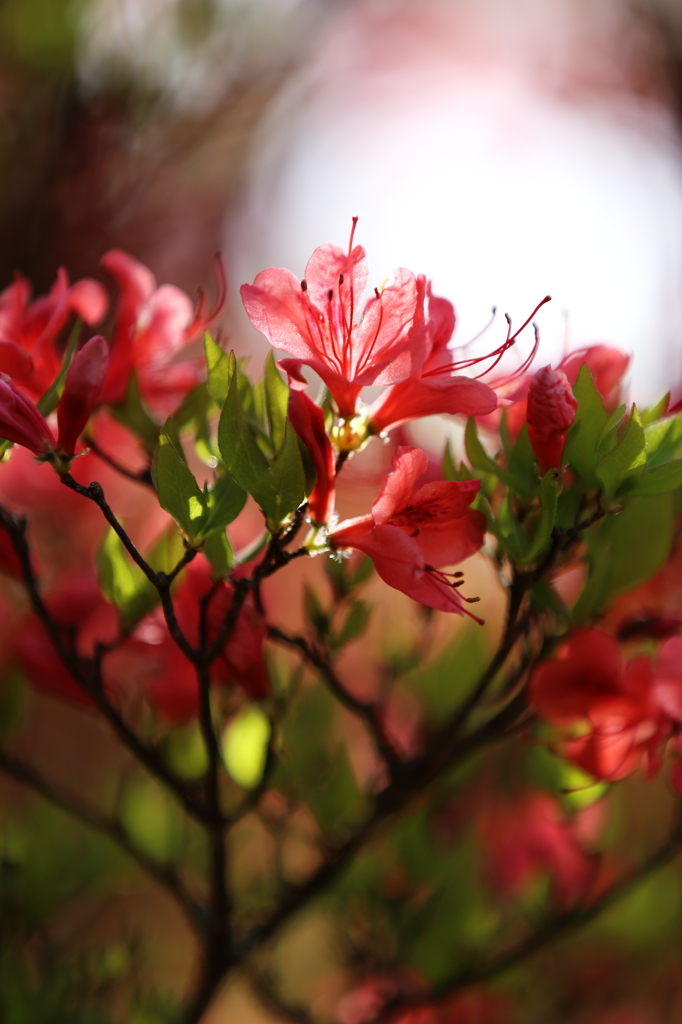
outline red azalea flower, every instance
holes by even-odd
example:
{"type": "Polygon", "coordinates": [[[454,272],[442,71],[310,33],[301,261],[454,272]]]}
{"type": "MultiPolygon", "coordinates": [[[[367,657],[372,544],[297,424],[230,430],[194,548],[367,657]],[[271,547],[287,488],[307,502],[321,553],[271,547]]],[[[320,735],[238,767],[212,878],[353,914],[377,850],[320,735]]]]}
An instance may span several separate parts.
{"type": "Polygon", "coordinates": [[[395,271],[393,279],[384,289],[376,289],[358,319],[359,306],[369,277],[364,248],[352,245],[357,218],[354,218],[348,253],[330,243],[318,247],[307,263],[304,281],[299,281],[291,271],[273,267],[258,274],[253,285],[242,285],[241,294],[247,314],[253,325],[266,336],[270,343],[315,370],[328,386],[336,402],[340,417],[347,419],[354,415],[358,396],[364,385],[393,384],[408,378],[421,366],[427,354],[427,333],[424,313],[425,281],[403,267],[395,271]]]}
{"type": "Polygon", "coordinates": [[[624,778],[646,760],[650,776],[660,768],[659,748],[671,734],[672,724],[661,697],[661,683],[657,680],[653,662],[645,655],[623,665],[618,642],[601,629],[590,629],[574,633],[561,648],[556,658],[541,665],[536,671],[531,682],[532,699],[541,716],[558,727],[562,736],[559,751],[598,779],[613,781],[624,778]]]}
{"type": "Polygon", "coordinates": [[[58,446],[61,451],[70,455],[74,454],[76,444],[90,417],[107,373],[109,357],[107,344],[104,336],[95,336],[86,343],[75,356],[67,374],[62,395],[57,408],[58,426],[58,446]]]}
{"type": "Polygon", "coordinates": [[[288,403],[288,416],[294,430],[306,446],[315,466],[317,474],[317,480],[308,500],[308,509],[312,523],[325,526],[334,510],[335,498],[335,462],[333,448],[326,432],[323,411],[306,393],[307,382],[300,370],[301,362],[294,360],[283,360],[281,364],[287,373],[290,392],[288,403]]]}
{"type": "Polygon", "coordinates": [[[102,402],[115,405],[124,399],[131,373],[135,370],[141,396],[151,409],[167,415],[172,413],[185,395],[201,381],[204,369],[203,353],[187,354],[184,350],[189,343],[202,335],[204,330],[220,311],[224,302],[225,286],[222,264],[217,258],[215,265],[219,283],[219,296],[214,308],[204,315],[202,296],[195,312],[190,297],[173,285],[157,286],[155,277],[148,268],[125,252],[115,249],[106,253],[101,262],[119,286],[121,293],[117,307],[109,369],[102,393],[102,402]]]}
{"type": "MultiPolygon", "coordinates": [[[[54,591],[45,601],[48,610],[65,633],[72,632],[76,652],[82,656],[91,656],[97,643],[106,643],[114,640],[118,633],[118,617],[114,607],[105,600],[95,579],[76,577],[54,591]]],[[[57,653],[47,632],[37,616],[31,614],[19,632],[15,644],[15,652],[21,667],[30,683],[37,689],[80,706],[92,707],[92,701],[77,684],[57,653]]]]}
{"type": "Polygon", "coordinates": [[[548,872],[552,878],[553,896],[558,908],[566,908],[584,896],[595,876],[595,862],[579,844],[569,822],[565,820],[558,802],[546,793],[527,793],[521,799],[505,800],[499,799],[484,805],[478,817],[477,827],[483,842],[490,884],[497,893],[504,895],[516,895],[541,872],[548,872]]]}
{"type": "Polygon", "coordinates": [[[34,404],[4,374],[0,376],[0,437],[15,444],[25,447],[38,456],[44,456],[48,450],[55,448],[56,442],[53,434],[45,419],[34,404]]]}
{"type": "Polygon", "coordinates": [[[428,339],[430,351],[423,364],[407,379],[386,389],[368,410],[368,419],[372,433],[379,434],[419,417],[440,414],[481,416],[492,412],[497,408],[498,398],[493,389],[479,380],[460,375],[454,375],[450,349],[447,347],[455,327],[455,311],[449,300],[431,295],[429,286],[428,339]]]}
{"type": "Polygon", "coordinates": [[[565,374],[560,370],[553,370],[549,365],[536,372],[530,384],[527,401],[527,415],[530,441],[539,464],[540,473],[544,476],[551,468],[561,471],[563,454],[567,433],[574,420],[578,403],[573,395],[570,384],[565,374]]]}
{"type": "Polygon", "coordinates": [[[31,283],[21,276],[0,294],[0,372],[6,373],[31,394],[38,397],[50,387],[60,368],[61,357],[54,343],[73,313],[90,325],[97,323],[104,317],[108,306],[106,291],[98,282],[85,278],[69,286],[67,271],[61,267],[50,293],[31,302],[31,283]]]}
{"type": "Polygon", "coordinates": [[[332,549],[354,548],[372,556],[378,573],[389,585],[406,593],[416,601],[441,610],[474,616],[464,608],[464,603],[478,600],[463,598],[457,588],[462,584],[461,573],[454,574],[453,581],[437,567],[457,563],[479,550],[484,542],[485,516],[468,508],[481,486],[478,480],[428,483],[415,491],[416,481],[427,471],[428,458],[419,448],[401,447],[397,451],[389,474],[370,514],[343,522],[330,532],[328,540],[332,549]]]}

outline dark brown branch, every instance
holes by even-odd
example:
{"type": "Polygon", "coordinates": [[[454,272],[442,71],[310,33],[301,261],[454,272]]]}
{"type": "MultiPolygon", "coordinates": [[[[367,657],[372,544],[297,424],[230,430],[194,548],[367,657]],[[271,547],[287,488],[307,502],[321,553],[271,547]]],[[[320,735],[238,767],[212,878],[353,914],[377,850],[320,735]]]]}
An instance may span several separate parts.
{"type": "Polygon", "coordinates": [[[530,958],[545,947],[592,922],[606,910],[628,895],[653,873],[673,860],[682,850],[682,814],[678,814],[678,819],[665,843],[636,869],[614,884],[591,905],[575,908],[552,918],[514,946],[491,959],[462,969],[428,993],[397,996],[385,1005],[381,1013],[370,1024],[385,1024],[412,1009],[440,1005],[465,990],[493,979],[530,958]]]}
{"type": "Polygon", "coordinates": [[[101,448],[91,435],[84,435],[84,440],[88,447],[99,459],[112,468],[120,475],[132,481],[140,484],[150,489],[156,494],[156,488],[152,478],[151,469],[147,466],[140,470],[132,470],[124,466],[101,448]]]}
{"type": "Polygon", "coordinates": [[[336,699],[348,710],[364,722],[372,737],[380,756],[392,772],[399,772],[403,762],[387,736],[376,707],[373,703],[362,701],[349,692],[334,671],[329,659],[313,644],[307,641],[305,637],[289,635],[278,627],[271,626],[268,630],[269,638],[285,645],[299,649],[305,658],[319,673],[336,699]]]}
{"type": "Polygon", "coordinates": [[[150,773],[167,786],[188,813],[197,820],[205,821],[205,811],[202,805],[175,774],[170,770],[155,749],[144,744],[125,722],[105,694],[100,671],[100,658],[94,660],[80,657],[72,646],[66,644],[60,627],[48,610],[40,594],[31,562],[29,549],[25,534],[27,524],[25,518],[16,518],[0,506],[0,522],[8,533],[21,564],[23,578],[33,610],[48,634],[57,654],[77,684],[93,701],[125,746],[150,773]]]}
{"type": "Polygon", "coordinates": [[[195,931],[202,932],[205,922],[205,910],[187,890],[173,866],[159,862],[147,855],[135,845],[119,821],[108,817],[76,797],[59,791],[51,784],[32,766],[0,749],[0,770],[16,781],[28,787],[48,801],[88,827],[107,837],[132,859],[144,872],[165,889],[183,911],[195,931]]]}
{"type": "MultiPolygon", "coordinates": [[[[199,690],[199,721],[208,759],[208,767],[205,779],[205,794],[208,818],[206,823],[209,847],[209,889],[210,893],[200,971],[197,985],[183,1016],[184,1024],[196,1024],[212,1001],[215,993],[230,965],[230,903],[227,885],[227,851],[220,795],[221,754],[212,715],[210,695],[210,670],[208,665],[197,667],[197,679],[199,690]]],[[[203,649],[206,636],[201,637],[203,649]]]]}
{"type": "Polygon", "coordinates": [[[288,889],[280,905],[268,919],[248,932],[235,947],[234,962],[241,963],[255,950],[267,942],[296,914],[333,885],[358,851],[366,847],[387,819],[404,810],[415,796],[424,792],[425,787],[446,770],[459,763],[475,751],[505,738],[525,709],[525,697],[522,692],[493,718],[478,729],[461,738],[449,752],[447,759],[442,757],[439,745],[435,745],[433,754],[429,751],[404,763],[400,776],[377,796],[372,813],[356,831],[336,849],[332,849],[329,857],[306,882],[288,889]]]}
{"type": "Polygon", "coordinates": [[[264,1007],[273,1014],[294,1024],[316,1024],[315,1019],[304,1005],[289,1003],[277,989],[275,982],[269,974],[254,971],[250,974],[249,979],[253,990],[264,1007]]]}

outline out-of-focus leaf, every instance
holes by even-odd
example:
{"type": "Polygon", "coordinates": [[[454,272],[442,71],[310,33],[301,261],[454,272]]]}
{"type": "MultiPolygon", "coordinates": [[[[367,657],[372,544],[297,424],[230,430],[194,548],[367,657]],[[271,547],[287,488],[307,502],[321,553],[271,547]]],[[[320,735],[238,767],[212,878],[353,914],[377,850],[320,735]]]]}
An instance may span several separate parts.
{"type": "Polygon", "coordinates": [[[232,566],[233,556],[233,551],[224,528],[222,531],[214,531],[204,541],[202,549],[203,553],[208,560],[211,566],[213,579],[223,578],[232,566]]]}
{"type": "Polygon", "coordinates": [[[264,711],[257,706],[251,705],[242,711],[228,723],[223,734],[222,743],[223,760],[230,775],[242,788],[251,789],[258,785],[263,775],[271,732],[271,723],[264,711]]]}
{"type": "Polygon", "coordinates": [[[190,780],[202,778],[206,772],[208,765],[208,758],[200,727],[196,721],[186,727],[169,730],[163,740],[163,752],[166,762],[181,778],[190,780]]]}
{"type": "Polygon", "coordinates": [[[508,455],[508,468],[513,478],[517,481],[515,489],[518,494],[527,498],[535,493],[538,483],[534,452],[531,446],[527,424],[525,423],[508,455]]]}
{"type": "Polygon", "coordinates": [[[103,594],[119,611],[123,628],[129,630],[156,606],[159,600],[158,593],[139,567],[132,562],[114,530],[109,528],[100,547],[97,558],[100,584],[103,594]]]}
{"type": "Polygon", "coordinates": [[[141,400],[137,383],[136,373],[132,373],[129,382],[126,396],[123,402],[111,408],[111,412],[116,419],[131,430],[142,442],[148,454],[152,455],[158,442],[159,434],[159,428],[149,415],[141,400]]]}
{"type": "Polygon", "coordinates": [[[524,556],[524,561],[532,561],[539,555],[550,541],[557,516],[559,483],[556,473],[551,469],[542,479],[538,494],[540,506],[540,514],[533,537],[529,544],[524,556]]]}
{"type": "Polygon", "coordinates": [[[37,402],[37,407],[44,417],[47,417],[56,409],[63,391],[65,379],[73,358],[83,322],[78,318],[70,334],[62,360],[60,371],[50,387],[37,402]]]}
{"type": "Polygon", "coordinates": [[[340,647],[362,636],[368,627],[372,612],[372,606],[363,601],[359,600],[353,603],[345,618],[345,619],[336,639],[334,646],[340,647]]]}
{"type": "Polygon", "coordinates": [[[163,861],[171,860],[179,851],[182,840],[182,827],[180,814],[170,794],[161,786],[149,777],[134,779],[126,786],[121,803],[120,813],[123,824],[130,836],[143,851],[163,861]]]}
{"type": "Polygon", "coordinates": [[[572,392],[578,403],[575,419],[567,437],[564,456],[564,462],[569,464],[575,473],[589,484],[594,484],[599,441],[609,418],[603,401],[597,390],[587,364],[582,365],[572,392]]]}
{"type": "Polygon", "coordinates": [[[586,532],[589,572],[586,584],[573,610],[573,618],[576,623],[587,622],[591,616],[603,609],[610,597],[627,591],[647,581],[664,565],[672,546],[674,530],[673,501],[671,493],[656,496],[630,497],[624,510],[616,516],[610,516],[586,532]]]}
{"type": "Polygon", "coordinates": [[[207,370],[207,384],[209,396],[221,410],[227,397],[229,383],[228,354],[213,338],[207,331],[204,335],[204,348],[207,370]]]}
{"type": "Polygon", "coordinates": [[[610,536],[612,569],[611,576],[611,585],[615,593],[623,592],[643,583],[654,575],[664,564],[670,554],[674,531],[672,495],[666,494],[658,496],[630,499],[624,511],[613,519],[610,536]]]}
{"type": "Polygon", "coordinates": [[[668,493],[675,490],[682,485],[682,459],[677,459],[671,462],[662,464],[650,471],[645,472],[639,479],[636,486],[630,493],[634,496],[653,496],[668,493]]]}
{"type": "Polygon", "coordinates": [[[641,415],[642,422],[645,426],[664,417],[667,411],[670,400],[670,392],[668,392],[652,407],[642,410],[641,415]]]}
{"type": "Polygon", "coordinates": [[[606,503],[610,502],[616,491],[635,481],[644,473],[647,457],[645,435],[636,406],[633,405],[631,415],[625,432],[619,444],[604,456],[598,464],[596,472],[603,487],[606,503]]]}
{"type": "Polygon", "coordinates": [[[651,470],[674,459],[682,457],[682,413],[652,422],[644,428],[648,454],[647,469],[651,470]]]}

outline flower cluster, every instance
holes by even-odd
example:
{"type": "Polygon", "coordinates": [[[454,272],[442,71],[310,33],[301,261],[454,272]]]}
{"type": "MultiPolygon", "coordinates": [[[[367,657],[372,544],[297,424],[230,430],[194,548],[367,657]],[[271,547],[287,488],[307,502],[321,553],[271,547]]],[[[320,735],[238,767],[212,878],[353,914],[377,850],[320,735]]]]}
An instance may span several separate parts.
{"type": "MultiPolygon", "coordinates": [[[[49,294],[33,301],[22,277],[0,295],[0,540],[2,667],[5,674],[108,722],[135,764],[192,820],[187,849],[161,849],[135,835],[140,813],[125,821],[125,794],[111,815],[69,796],[0,746],[0,768],[102,830],[175,898],[195,929],[204,961],[187,1018],[197,1021],[232,968],[250,972],[277,1010],[275,953],[279,929],[324,893],[342,936],[334,949],[350,951],[324,1012],[342,1024],[395,1020],[404,1024],[504,1024],[515,1016],[520,985],[508,999],[479,988],[566,927],[588,919],[627,887],[604,830],[607,786],[642,768],[652,780],[670,758],[673,788],[682,796],[682,612],[679,494],[682,487],[682,419],[666,397],[650,410],[624,404],[627,355],[601,344],[535,369],[540,334],[510,375],[505,357],[545,301],[484,357],[470,357],[454,343],[455,311],[424,276],[401,267],[365,300],[370,271],[354,225],[347,251],[328,243],[314,250],[302,279],[273,267],[240,289],[247,315],[273,346],[259,380],[207,330],[225,300],[222,268],[214,307],[163,284],[131,255],[112,249],[101,263],[119,290],[111,308],[104,286],[88,279],[71,284],[62,270],[49,294]],[[411,445],[411,421],[437,413],[466,419],[442,454],[411,445]],[[412,614],[406,629],[385,626],[362,591],[373,570],[412,614]],[[488,559],[479,597],[470,595],[463,562],[488,559]],[[321,572],[307,574],[300,603],[292,595],[313,555],[321,572]],[[352,969],[343,997],[337,984],[352,969]],[[324,387],[314,399],[312,374],[324,387]]],[[[669,860],[681,842],[679,828],[641,869],[669,860]]],[[[285,1015],[308,1018],[308,1009],[292,1006],[285,1015]]]]}
{"type": "MultiPolygon", "coordinates": [[[[537,710],[558,731],[557,750],[597,779],[611,781],[623,779],[644,763],[649,777],[655,776],[661,767],[663,749],[671,738],[677,750],[682,750],[682,639],[674,637],[666,641],[660,650],[657,664],[646,654],[624,663],[617,639],[597,628],[575,632],[561,648],[556,658],[546,662],[537,669],[531,684],[532,697],[537,710]]],[[[673,775],[673,783],[682,793],[682,773],[678,760],[673,775]]]]}

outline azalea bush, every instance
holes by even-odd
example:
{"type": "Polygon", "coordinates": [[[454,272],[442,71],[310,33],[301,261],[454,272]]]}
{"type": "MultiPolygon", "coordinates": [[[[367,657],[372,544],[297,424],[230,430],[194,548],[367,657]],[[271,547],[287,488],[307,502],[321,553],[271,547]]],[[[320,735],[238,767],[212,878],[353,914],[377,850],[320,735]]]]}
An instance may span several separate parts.
{"type": "MultiPolygon", "coordinates": [[[[113,305],[102,283],[59,276],[50,293],[34,300],[21,276],[0,295],[2,669],[0,770],[46,803],[26,818],[8,804],[0,882],[0,1002],[3,1020],[200,1021],[232,977],[248,985],[268,1013],[282,1020],[467,1024],[549,1019],[606,1021],[601,1003],[558,1017],[564,959],[550,960],[527,1001],[527,972],[570,932],[592,943],[588,960],[606,986],[628,960],[594,929],[633,897],[682,847],[682,593],[678,583],[682,417],[667,395],[650,410],[626,404],[627,355],[601,344],[568,354],[558,367],[546,366],[533,318],[548,298],[484,357],[457,346],[453,305],[404,267],[368,294],[368,266],[354,227],[347,250],[328,243],[314,251],[301,281],[286,269],[266,269],[240,290],[246,314],[274,349],[262,369],[236,357],[215,325],[225,298],[220,261],[216,303],[193,302],[124,252],[112,250],[101,262],[118,290],[113,305]],[[135,941],[110,925],[88,955],[54,923],[79,918],[72,905],[87,884],[119,903],[128,864],[177,907],[193,940],[186,989],[162,991],[141,979],[135,941]],[[329,939],[315,983],[289,964],[304,921],[323,922],[329,939]],[[435,414],[458,417],[460,442],[427,452],[410,443],[408,423],[435,414]],[[622,794],[647,779],[655,812],[644,829],[622,794]]],[[[655,916],[679,906],[680,882],[669,878],[649,907],[655,916]]],[[[634,926],[662,970],[656,943],[639,916],[634,926]]],[[[679,935],[674,921],[661,933],[669,947],[679,935]]]]}

